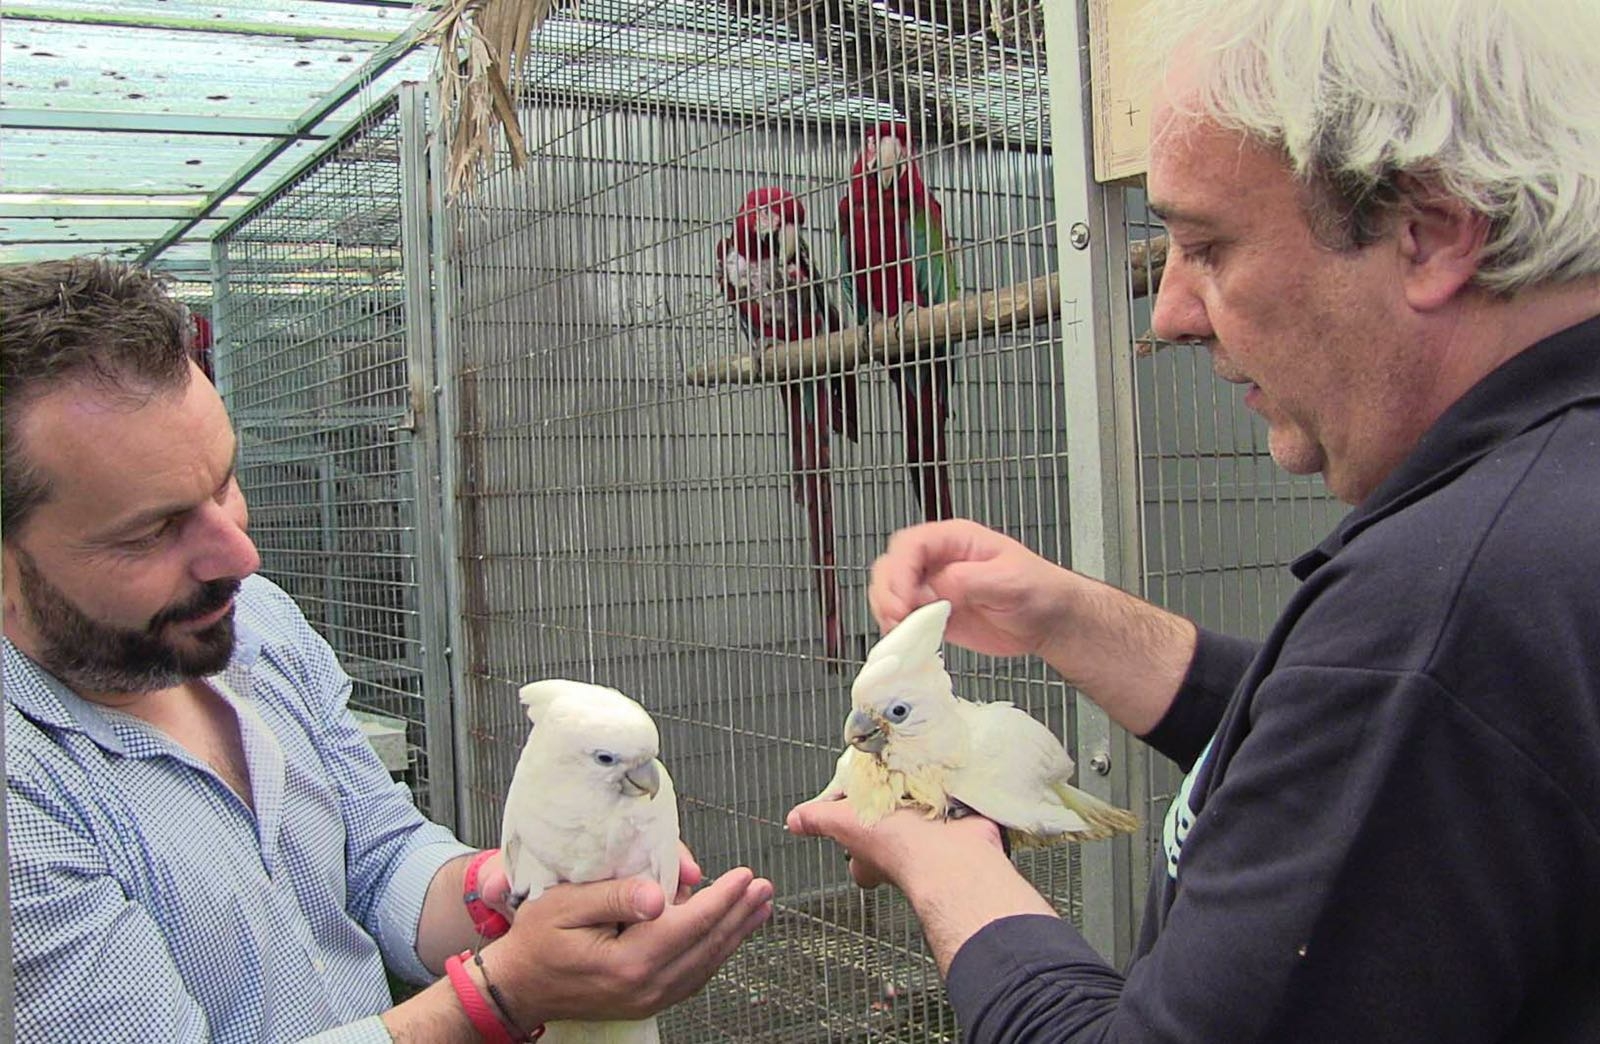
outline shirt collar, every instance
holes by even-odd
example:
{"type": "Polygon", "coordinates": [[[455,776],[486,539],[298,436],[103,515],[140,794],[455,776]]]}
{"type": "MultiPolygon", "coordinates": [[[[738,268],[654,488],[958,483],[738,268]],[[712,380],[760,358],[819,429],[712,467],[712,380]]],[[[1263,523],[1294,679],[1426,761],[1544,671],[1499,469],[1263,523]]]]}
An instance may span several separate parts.
{"type": "Polygon", "coordinates": [[[1323,542],[1291,563],[1291,571],[1302,581],[1333,557],[1367,527],[1440,488],[1498,446],[1581,403],[1600,401],[1600,319],[1599,315],[1542,340],[1511,358],[1484,378],[1443,413],[1408,456],[1363,503],[1354,508],[1323,542]]]}
{"type": "MultiPolygon", "coordinates": [[[[97,706],[81,697],[6,638],[2,640],[5,700],[31,720],[49,728],[81,732],[109,751],[126,755],[126,748],[97,706]]],[[[259,631],[250,624],[244,612],[235,610],[235,646],[224,673],[247,672],[259,656],[262,642],[259,631]]]]}

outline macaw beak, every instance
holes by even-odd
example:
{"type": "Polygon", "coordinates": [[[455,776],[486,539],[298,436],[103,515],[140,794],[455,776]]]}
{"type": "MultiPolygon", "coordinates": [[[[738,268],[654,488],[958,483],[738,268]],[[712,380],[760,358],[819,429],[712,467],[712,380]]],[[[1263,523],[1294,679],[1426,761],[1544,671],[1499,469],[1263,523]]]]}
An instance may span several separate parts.
{"type": "Polygon", "coordinates": [[[886,137],[880,140],[877,150],[877,163],[879,184],[884,188],[890,188],[899,177],[901,163],[903,156],[903,150],[898,139],[893,137],[886,137]]]}
{"type": "Polygon", "coordinates": [[[846,722],[844,736],[845,742],[863,753],[875,755],[880,754],[886,745],[888,738],[877,720],[871,715],[861,710],[853,710],[846,722]]]}
{"type": "Polygon", "coordinates": [[[660,790],[660,776],[656,761],[653,760],[626,773],[620,784],[620,789],[624,795],[636,797],[647,795],[653,798],[660,790]]]}

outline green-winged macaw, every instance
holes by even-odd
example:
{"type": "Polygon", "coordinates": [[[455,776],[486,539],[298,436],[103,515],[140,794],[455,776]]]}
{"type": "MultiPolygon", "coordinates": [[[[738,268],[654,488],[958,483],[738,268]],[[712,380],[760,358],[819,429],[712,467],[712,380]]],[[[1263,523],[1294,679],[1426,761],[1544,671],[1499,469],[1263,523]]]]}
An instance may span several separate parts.
{"type": "MultiPolygon", "coordinates": [[[[957,274],[945,237],[941,206],[922,180],[907,125],[884,121],[869,132],[853,164],[848,188],[838,207],[841,262],[847,300],[853,303],[857,320],[864,323],[895,319],[906,309],[943,303],[958,295],[957,274]]],[[[921,359],[904,359],[888,367],[902,404],[907,459],[913,493],[927,521],[953,516],[946,436],[949,374],[948,348],[939,345],[921,359]]]]}
{"type": "MultiPolygon", "coordinates": [[[[733,220],[732,231],[716,248],[716,277],[754,350],[775,342],[797,342],[841,329],[841,317],[815,273],[801,231],[806,217],[803,203],[789,191],[780,187],[764,187],[750,191],[733,220]]],[[[779,386],[787,412],[794,499],[806,508],[826,656],[835,661],[842,659],[844,639],[840,614],[830,472],[831,432],[857,439],[857,390],[853,373],[822,379],[787,379],[779,386]]]]}

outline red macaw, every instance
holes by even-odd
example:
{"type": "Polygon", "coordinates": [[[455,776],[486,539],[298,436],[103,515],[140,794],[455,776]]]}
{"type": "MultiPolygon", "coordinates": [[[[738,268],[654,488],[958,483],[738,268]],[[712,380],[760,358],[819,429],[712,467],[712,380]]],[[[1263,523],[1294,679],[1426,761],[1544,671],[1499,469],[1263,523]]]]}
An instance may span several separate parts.
{"type": "MultiPolygon", "coordinates": [[[[854,304],[857,320],[864,323],[895,318],[905,309],[944,303],[958,294],[955,266],[946,244],[941,206],[925,185],[918,168],[907,125],[885,121],[870,131],[852,167],[848,190],[838,205],[841,263],[847,298],[854,304]]],[[[905,359],[889,367],[889,375],[900,394],[912,491],[927,521],[953,517],[946,436],[949,373],[948,348],[939,345],[922,359],[905,359]]]]}
{"type": "MultiPolygon", "coordinates": [[[[800,231],[805,219],[805,207],[791,192],[777,186],[752,190],[734,218],[732,232],[716,248],[716,277],[754,349],[772,342],[795,342],[841,329],[841,316],[812,270],[809,253],[800,231]]],[[[811,554],[824,628],[824,645],[828,658],[842,659],[844,639],[839,607],[830,471],[831,432],[857,440],[857,391],[853,374],[840,374],[826,379],[787,379],[779,387],[787,412],[794,499],[807,509],[811,554]]]]}

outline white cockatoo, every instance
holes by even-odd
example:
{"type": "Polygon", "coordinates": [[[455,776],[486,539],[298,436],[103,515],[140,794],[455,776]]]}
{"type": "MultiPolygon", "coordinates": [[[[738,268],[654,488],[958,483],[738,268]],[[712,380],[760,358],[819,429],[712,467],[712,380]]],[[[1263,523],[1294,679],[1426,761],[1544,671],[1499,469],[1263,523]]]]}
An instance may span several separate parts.
{"type": "MultiPolygon", "coordinates": [[[[670,903],[677,890],[679,873],[679,824],[675,789],[659,757],[658,727],[641,705],[613,688],[556,678],[523,685],[518,695],[533,726],[514,771],[503,816],[502,847],[514,904],[536,898],[549,886],[563,882],[579,883],[640,875],[657,880],[670,903]]],[[[541,1044],[652,1044],[660,1040],[655,1018],[639,1021],[549,1023],[541,1044]]]]}
{"type": "Polygon", "coordinates": [[[1099,840],[1137,829],[1136,817],[1068,784],[1075,766],[1055,735],[1043,724],[1009,702],[976,703],[956,696],[940,652],[951,603],[941,600],[916,609],[875,645],[852,685],[852,710],[844,726],[845,751],[838,760],[835,776],[819,798],[847,798],[864,825],[870,825],[904,804],[925,809],[930,818],[974,811],[1002,826],[1012,844],[1039,846],[1065,841],[1099,840]]]}

